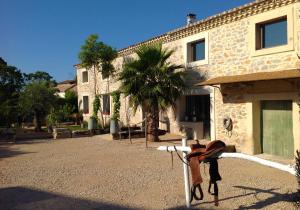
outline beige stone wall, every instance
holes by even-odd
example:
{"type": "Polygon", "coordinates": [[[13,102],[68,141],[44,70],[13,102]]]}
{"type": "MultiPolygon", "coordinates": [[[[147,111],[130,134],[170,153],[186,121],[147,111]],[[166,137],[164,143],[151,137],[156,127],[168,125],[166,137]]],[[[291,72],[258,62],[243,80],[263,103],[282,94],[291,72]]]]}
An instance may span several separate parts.
{"type": "MultiPolygon", "coordinates": [[[[92,115],[93,107],[93,103],[95,96],[95,74],[97,79],[96,84],[96,90],[97,94],[109,94],[119,88],[120,83],[117,79],[117,75],[106,79],[102,79],[101,73],[96,71],[96,73],[93,69],[87,70],[89,79],[88,83],[82,83],[82,71],[86,71],[86,68],[77,68],[77,72],[78,94],[78,98],[79,108],[82,109],[82,96],[89,96],[89,114],[84,114],[84,120],[87,121],[92,115]]],[[[121,106],[120,111],[121,123],[126,126],[128,121],[126,116],[129,116],[129,124],[135,124],[141,122],[142,118],[142,112],[140,108],[135,113],[129,108],[128,101],[122,94],[121,97],[121,106]]],[[[118,57],[113,63],[117,73],[121,71],[124,59],[122,57],[118,57]]],[[[104,120],[107,125],[111,116],[109,115],[104,115],[104,120]]],[[[112,98],[111,97],[110,106],[111,114],[112,114],[113,108],[112,98]]],[[[98,114],[99,119],[101,119],[100,114],[98,114]]],[[[102,108],[103,107],[102,100],[101,101],[102,108]]]]}
{"type": "MultiPolygon", "coordinates": [[[[273,10],[219,26],[184,38],[169,42],[163,43],[163,47],[175,50],[169,62],[185,66],[190,76],[188,80],[188,84],[192,85],[203,80],[203,76],[207,79],[227,75],[236,75],[256,72],[269,71],[286,70],[300,67],[300,3],[297,3],[282,7],[273,10]],[[257,22],[275,18],[284,14],[288,14],[288,47],[269,49],[264,52],[257,53],[253,52],[254,26],[257,22]],[[187,44],[200,38],[203,37],[207,40],[207,59],[205,62],[187,63],[187,44]]],[[[241,150],[252,145],[248,143],[253,138],[249,133],[249,129],[247,129],[249,119],[253,119],[251,111],[253,104],[245,99],[247,90],[243,87],[238,87],[242,92],[227,95],[221,94],[220,89],[213,88],[201,94],[210,94],[212,106],[211,115],[211,133],[212,139],[224,139],[229,143],[236,144],[241,150]],[[228,135],[223,127],[223,118],[227,116],[231,117],[233,121],[233,131],[231,135],[228,135]]],[[[170,122],[170,132],[179,134],[181,126],[179,108],[176,112],[176,117],[170,109],[167,114],[170,122]]],[[[100,93],[111,92],[118,88],[119,84],[113,77],[108,81],[102,81],[100,74],[98,86],[100,93]]],[[[80,84],[80,73],[81,69],[78,69],[78,84],[79,99],[83,93],[87,93],[91,94],[90,104],[93,100],[93,82],[90,78],[90,83],[86,85],[80,84]]],[[[122,98],[121,115],[121,119],[126,125],[126,111],[128,107],[128,102],[124,103],[126,99],[122,98]]],[[[117,70],[121,71],[124,60],[123,57],[118,57],[114,63],[117,70]]],[[[131,123],[136,123],[140,121],[142,117],[141,110],[138,111],[135,117],[131,117],[131,123]]],[[[201,87],[191,87],[191,89],[197,89],[197,92],[201,92],[201,87]]],[[[183,106],[181,100],[177,100],[178,107],[183,106]]],[[[251,151],[244,150],[248,153],[255,153],[254,149],[251,151]]],[[[129,57],[135,57],[132,53],[129,57]]],[[[258,92],[262,89],[257,88],[258,92]]]]}

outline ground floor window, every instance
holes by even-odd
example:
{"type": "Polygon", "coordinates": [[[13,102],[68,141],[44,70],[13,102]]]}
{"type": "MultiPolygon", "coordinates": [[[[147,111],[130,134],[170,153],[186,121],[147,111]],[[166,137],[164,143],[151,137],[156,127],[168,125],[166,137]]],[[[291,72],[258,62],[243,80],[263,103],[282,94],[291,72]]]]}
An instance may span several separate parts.
{"type": "Polygon", "coordinates": [[[185,98],[185,106],[184,114],[184,121],[187,122],[191,122],[195,124],[192,126],[200,126],[199,122],[203,122],[203,137],[207,139],[210,139],[210,135],[211,129],[210,124],[211,126],[211,106],[210,95],[209,94],[205,95],[186,95],[185,98]]]}
{"type": "Polygon", "coordinates": [[[84,114],[88,114],[89,112],[89,97],[87,96],[83,96],[83,112],[84,114]]]}
{"type": "Polygon", "coordinates": [[[186,95],[186,100],[185,121],[204,121],[207,116],[207,112],[208,114],[210,110],[209,103],[210,105],[209,100],[210,99],[209,95],[188,95],[187,97],[186,95]]]}
{"type": "Polygon", "coordinates": [[[103,114],[108,115],[110,115],[110,95],[108,94],[104,94],[103,96],[102,94],[103,102],[103,114]]]}

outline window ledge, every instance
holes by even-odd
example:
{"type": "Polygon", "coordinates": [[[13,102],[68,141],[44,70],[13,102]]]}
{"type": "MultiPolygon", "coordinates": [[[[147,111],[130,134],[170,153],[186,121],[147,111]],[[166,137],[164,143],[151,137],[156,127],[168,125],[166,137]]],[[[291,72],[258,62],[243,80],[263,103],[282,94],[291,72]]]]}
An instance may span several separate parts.
{"type": "Polygon", "coordinates": [[[285,52],[292,51],[294,50],[293,45],[289,44],[285,45],[283,45],[274,47],[266,48],[253,51],[252,54],[253,57],[265,55],[268,55],[277,53],[281,53],[285,52]]]}
{"type": "Polygon", "coordinates": [[[184,121],[180,121],[180,123],[187,123],[185,124],[192,123],[192,124],[195,123],[199,123],[204,122],[200,120],[196,121],[186,121],[182,120],[184,121]]]}
{"type": "Polygon", "coordinates": [[[207,65],[208,64],[208,60],[206,59],[204,60],[202,60],[190,62],[187,63],[187,67],[190,68],[199,66],[203,65],[207,65]]]}

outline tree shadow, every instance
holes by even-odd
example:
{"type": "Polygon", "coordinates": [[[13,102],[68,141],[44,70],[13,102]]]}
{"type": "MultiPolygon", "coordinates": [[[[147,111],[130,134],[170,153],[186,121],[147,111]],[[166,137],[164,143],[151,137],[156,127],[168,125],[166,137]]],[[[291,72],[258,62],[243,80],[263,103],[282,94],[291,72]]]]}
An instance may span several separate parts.
{"type": "Polygon", "coordinates": [[[24,187],[10,187],[8,188],[4,188],[0,189],[0,209],[29,209],[58,210],[62,210],[85,209],[83,210],[91,209],[95,210],[106,209],[117,210],[121,209],[130,210],[134,210],[135,208],[128,207],[106,202],[98,202],[90,200],[71,197],[69,196],[62,195],[24,187]]]}
{"type": "Polygon", "coordinates": [[[7,144],[0,144],[0,159],[12,157],[19,155],[28,154],[33,152],[29,152],[19,151],[21,150],[11,148],[11,145],[7,144]]]}
{"type": "MultiPolygon", "coordinates": [[[[172,208],[168,208],[168,210],[180,210],[187,209],[185,210],[190,209],[199,209],[199,204],[194,204],[194,205],[192,204],[190,208],[188,208],[185,206],[180,206],[172,208]]],[[[213,210],[216,208],[206,208],[202,206],[201,207],[200,209],[203,210],[213,210]]]]}
{"type": "Polygon", "coordinates": [[[239,206],[238,210],[239,209],[261,209],[265,208],[270,205],[280,202],[288,202],[292,203],[295,202],[295,198],[298,197],[298,192],[284,193],[279,193],[274,191],[278,189],[270,189],[266,190],[257,188],[242,186],[233,186],[236,188],[253,191],[254,194],[257,195],[260,193],[268,194],[272,196],[268,198],[263,200],[259,200],[259,201],[251,205],[247,206],[239,206]]]}
{"type": "MultiPolygon", "coordinates": [[[[298,193],[291,193],[293,192],[287,193],[280,193],[274,192],[280,188],[274,188],[266,190],[262,189],[249,187],[243,186],[234,186],[232,187],[241,189],[253,191],[252,192],[246,193],[240,195],[228,197],[221,199],[219,199],[219,202],[227,200],[234,199],[241,197],[249,196],[252,195],[256,197],[258,201],[258,202],[248,206],[240,206],[236,209],[263,209],[270,205],[272,205],[279,202],[286,202],[295,203],[297,198],[299,199],[299,197],[298,193]],[[269,194],[273,196],[263,200],[259,200],[256,196],[260,193],[269,194]]],[[[209,202],[204,202],[199,204],[210,204],[215,202],[213,201],[209,202]]]]}

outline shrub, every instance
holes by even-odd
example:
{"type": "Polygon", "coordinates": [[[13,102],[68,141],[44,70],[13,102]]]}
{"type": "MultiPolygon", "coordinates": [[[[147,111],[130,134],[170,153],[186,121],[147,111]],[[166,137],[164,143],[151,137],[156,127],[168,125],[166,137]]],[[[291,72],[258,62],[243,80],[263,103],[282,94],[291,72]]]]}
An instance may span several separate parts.
{"type": "Polygon", "coordinates": [[[115,91],[112,93],[113,105],[113,112],[112,119],[117,120],[115,121],[119,120],[120,116],[120,109],[121,105],[120,98],[120,93],[121,95],[120,91],[115,91]]]}

